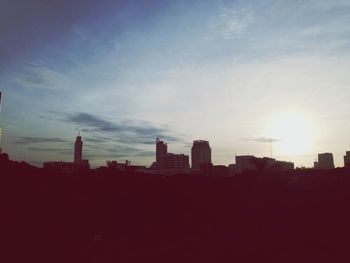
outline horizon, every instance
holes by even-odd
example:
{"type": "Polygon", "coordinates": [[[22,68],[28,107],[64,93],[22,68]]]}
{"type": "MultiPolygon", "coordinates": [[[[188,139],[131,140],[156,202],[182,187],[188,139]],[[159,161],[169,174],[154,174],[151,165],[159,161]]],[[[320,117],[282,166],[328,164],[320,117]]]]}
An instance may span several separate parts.
{"type": "Polygon", "coordinates": [[[80,130],[84,143],[84,158],[89,159],[93,167],[104,165],[106,160],[129,160],[134,164],[150,166],[155,159],[155,140],[157,136],[168,143],[169,151],[189,155],[193,140],[201,139],[209,141],[212,152],[213,164],[234,164],[234,155],[270,156],[270,142],[272,142],[272,157],[280,160],[294,162],[296,167],[312,167],[318,153],[333,152],[336,167],[343,167],[343,157],[349,149],[350,117],[350,76],[348,72],[350,65],[350,4],[346,1],[310,1],[304,2],[268,0],[262,1],[169,1],[163,0],[141,1],[59,1],[48,4],[37,0],[23,2],[9,1],[0,3],[0,90],[2,94],[0,125],[2,129],[2,147],[14,160],[22,160],[38,166],[47,161],[73,161],[74,138],[80,130]]]}

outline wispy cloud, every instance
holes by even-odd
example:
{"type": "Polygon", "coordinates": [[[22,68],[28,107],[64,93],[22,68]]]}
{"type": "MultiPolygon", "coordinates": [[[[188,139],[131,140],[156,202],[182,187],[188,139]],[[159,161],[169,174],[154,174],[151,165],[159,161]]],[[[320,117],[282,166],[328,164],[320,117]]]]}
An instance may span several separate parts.
{"type": "MultiPolygon", "coordinates": [[[[108,133],[112,133],[115,140],[126,143],[134,143],[149,144],[153,144],[156,137],[160,137],[168,141],[178,141],[181,139],[174,136],[167,134],[171,131],[167,128],[157,127],[150,123],[145,121],[137,121],[133,120],[125,121],[121,121],[117,123],[109,121],[95,115],[87,113],[76,113],[65,118],[64,121],[73,123],[82,126],[89,131],[94,132],[108,133]]],[[[100,137],[94,140],[98,140],[101,142],[102,138],[100,137]]]]}
{"type": "Polygon", "coordinates": [[[66,143],[67,141],[63,139],[59,138],[54,138],[36,137],[30,137],[25,136],[21,137],[16,137],[13,139],[13,143],[16,144],[21,144],[23,145],[28,144],[45,143],[66,143]]]}
{"type": "Polygon", "coordinates": [[[142,152],[141,152],[135,155],[135,156],[142,157],[151,157],[155,156],[155,152],[151,151],[144,151],[142,152]]]}
{"type": "Polygon", "coordinates": [[[258,137],[254,138],[241,138],[242,141],[253,142],[265,143],[276,142],[281,141],[281,139],[275,138],[261,137],[258,137]]]}
{"type": "Polygon", "coordinates": [[[29,151],[40,152],[50,152],[57,153],[65,155],[71,155],[73,154],[73,150],[71,149],[55,148],[49,148],[33,147],[29,147],[27,148],[29,151]]]}
{"type": "Polygon", "coordinates": [[[246,8],[241,6],[237,6],[233,5],[233,6],[227,4],[221,3],[220,22],[222,34],[225,39],[230,39],[245,32],[250,25],[254,22],[254,18],[255,14],[253,9],[246,8]]]}
{"type": "Polygon", "coordinates": [[[13,85],[18,86],[29,89],[33,89],[60,90],[68,90],[73,87],[71,79],[67,75],[52,68],[42,65],[32,65],[28,66],[24,66],[20,72],[12,75],[11,81],[13,85]]]}

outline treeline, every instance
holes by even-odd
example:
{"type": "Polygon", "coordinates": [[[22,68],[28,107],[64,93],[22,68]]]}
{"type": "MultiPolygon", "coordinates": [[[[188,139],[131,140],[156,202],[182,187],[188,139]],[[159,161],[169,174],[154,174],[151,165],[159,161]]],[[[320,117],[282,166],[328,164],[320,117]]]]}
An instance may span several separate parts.
{"type": "Polygon", "coordinates": [[[4,229],[2,236],[6,242],[6,250],[14,262],[26,261],[35,262],[229,262],[275,261],[284,262],[331,260],[337,262],[348,256],[349,247],[350,223],[349,203],[350,199],[350,173],[345,170],[335,170],[320,173],[300,170],[292,174],[268,175],[248,174],[232,177],[208,177],[188,175],[165,176],[118,172],[106,169],[87,171],[83,174],[77,173],[71,176],[63,176],[58,173],[47,174],[47,171],[24,164],[2,159],[0,163],[0,181],[3,204],[2,216],[4,229]]]}

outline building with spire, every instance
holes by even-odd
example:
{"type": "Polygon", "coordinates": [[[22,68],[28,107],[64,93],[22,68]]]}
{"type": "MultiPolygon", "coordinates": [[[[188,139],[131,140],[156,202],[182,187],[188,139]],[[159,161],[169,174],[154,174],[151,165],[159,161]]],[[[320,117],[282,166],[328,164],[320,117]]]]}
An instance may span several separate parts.
{"type": "Polygon", "coordinates": [[[76,136],[74,151],[74,162],[65,162],[61,161],[57,162],[58,161],[52,162],[44,162],[43,167],[45,169],[54,170],[59,171],[65,174],[71,174],[75,171],[80,170],[86,170],[90,169],[90,167],[89,160],[85,159],[83,159],[83,143],[82,138],[79,133],[77,137],[76,136]]]}
{"type": "Polygon", "coordinates": [[[76,137],[74,151],[74,163],[81,163],[83,159],[82,158],[82,151],[83,143],[82,139],[80,135],[80,132],[79,135],[76,137]]]}

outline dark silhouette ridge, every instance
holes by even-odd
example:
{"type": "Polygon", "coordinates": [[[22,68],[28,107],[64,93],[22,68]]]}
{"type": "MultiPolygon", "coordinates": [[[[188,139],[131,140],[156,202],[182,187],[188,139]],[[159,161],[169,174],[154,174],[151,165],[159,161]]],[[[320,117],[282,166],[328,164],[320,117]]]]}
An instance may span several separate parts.
{"type": "Polygon", "coordinates": [[[65,176],[58,171],[48,170],[9,160],[8,155],[2,154],[0,160],[0,185],[5,205],[2,216],[5,228],[2,236],[6,242],[6,250],[13,262],[228,262],[313,262],[318,261],[337,262],[348,258],[350,227],[349,199],[350,170],[345,168],[329,170],[299,169],[282,173],[249,171],[236,176],[207,176],[192,174],[181,174],[173,176],[152,175],[106,167],[93,170],[77,170],[70,176],[65,176]]]}

